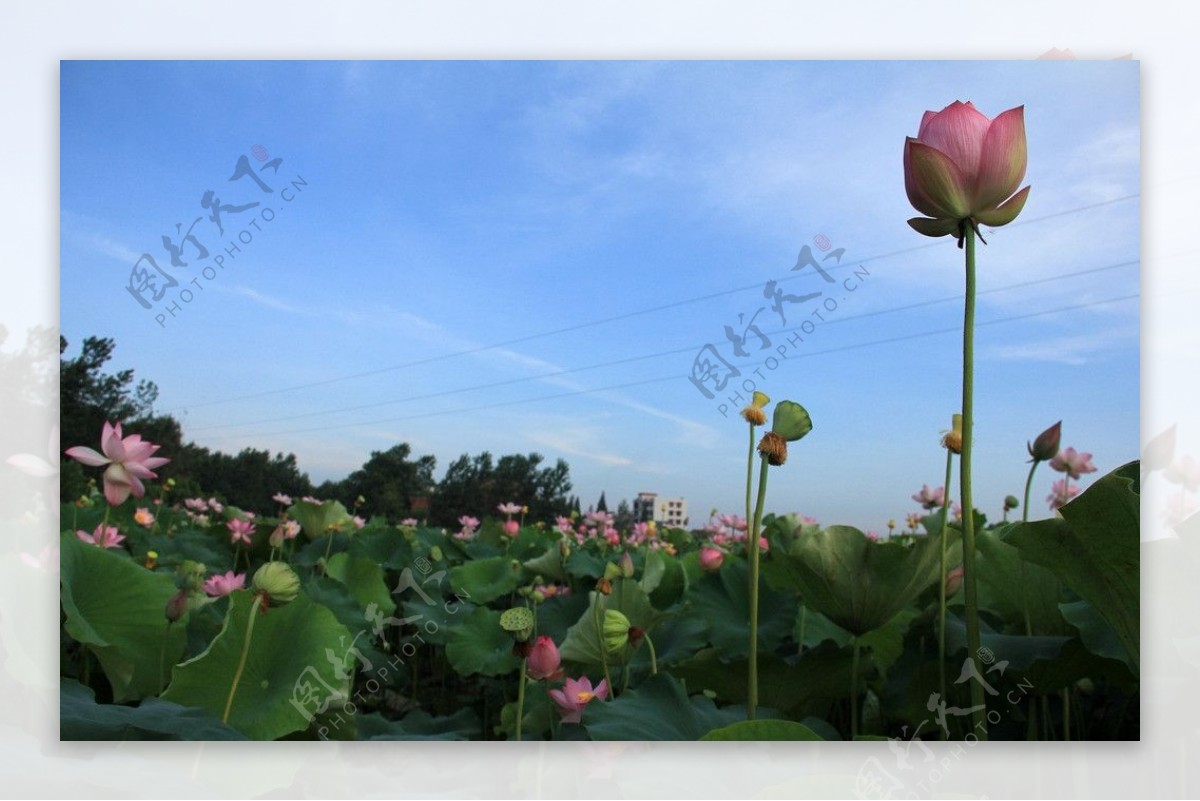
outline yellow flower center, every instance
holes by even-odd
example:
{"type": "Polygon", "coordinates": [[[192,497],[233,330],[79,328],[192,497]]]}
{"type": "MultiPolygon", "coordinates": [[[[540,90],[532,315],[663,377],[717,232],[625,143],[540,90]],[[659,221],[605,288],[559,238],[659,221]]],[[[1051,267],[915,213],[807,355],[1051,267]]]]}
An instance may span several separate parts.
{"type": "Polygon", "coordinates": [[[585,704],[589,702],[594,696],[593,692],[587,691],[581,691],[577,693],[577,699],[579,704],[585,704]]]}

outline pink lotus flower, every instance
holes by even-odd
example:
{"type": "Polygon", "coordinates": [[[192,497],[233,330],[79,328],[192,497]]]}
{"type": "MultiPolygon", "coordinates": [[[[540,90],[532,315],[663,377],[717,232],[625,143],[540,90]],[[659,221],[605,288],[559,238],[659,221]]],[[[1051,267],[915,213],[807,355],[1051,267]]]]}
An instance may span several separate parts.
{"type": "Polygon", "coordinates": [[[405,527],[412,527],[414,528],[418,526],[418,520],[412,517],[401,520],[399,525],[405,527]]]}
{"type": "Polygon", "coordinates": [[[573,534],[573,529],[572,522],[570,518],[562,516],[556,516],[555,521],[556,528],[563,534],[573,534]]]}
{"type": "Polygon", "coordinates": [[[252,522],[240,518],[236,518],[227,522],[226,526],[231,533],[231,544],[236,544],[240,541],[249,546],[252,542],[251,538],[255,528],[252,522]]]}
{"type": "Polygon", "coordinates": [[[67,449],[66,454],[86,465],[96,467],[108,465],[103,477],[105,496],[111,506],[118,506],[132,494],[135,498],[142,498],[146,490],[141,479],[157,478],[154,469],[168,463],[169,459],[151,455],[161,447],[142,440],[140,435],[122,436],[121,424],[112,425],[107,421],[103,426],[101,442],[103,455],[88,447],[78,446],[67,449]]]}
{"type": "Polygon", "coordinates": [[[912,496],[912,499],[920,504],[926,509],[932,509],[937,508],[943,505],[945,498],[945,487],[939,487],[935,489],[931,489],[928,485],[923,485],[922,490],[912,496]]]}
{"type": "Polygon", "coordinates": [[[204,512],[208,510],[207,502],[202,498],[190,498],[184,500],[185,507],[189,510],[199,512],[204,512]]]}
{"type": "Polygon", "coordinates": [[[360,530],[365,527],[366,521],[361,516],[355,515],[352,519],[355,528],[360,530]]]}
{"type": "Polygon", "coordinates": [[[877,531],[869,530],[864,534],[868,540],[875,541],[879,541],[880,537],[877,531]]]}
{"type": "Polygon", "coordinates": [[[921,516],[917,513],[908,513],[906,521],[909,528],[915,531],[921,520],[921,516]]]}
{"type": "Polygon", "coordinates": [[[135,512],[134,517],[134,521],[141,526],[148,528],[154,524],[155,520],[154,514],[147,508],[143,507],[139,507],[135,512]]]}
{"type": "Polygon", "coordinates": [[[505,521],[502,526],[504,534],[510,537],[516,537],[520,532],[520,525],[518,521],[509,519],[505,521]]]}
{"type": "Polygon", "coordinates": [[[608,688],[606,680],[602,680],[594,688],[586,676],[579,679],[567,678],[562,689],[552,689],[547,692],[558,707],[561,714],[563,723],[580,723],[583,708],[595,698],[603,700],[608,696],[608,688]]]}
{"type": "Polygon", "coordinates": [[[283,538],[287,540],[295,539],[301,531],[301,526],[296,520],[285,520],[280,526],[283,532],[283,538]]]}
{"type": "Polygon", "coordinates": [[[906,137],[903,158],[906,191],[913,207],[926,216],[909,219],[909,225],[924,236],[939,237],[954,233],[962,238],[962,224],[1000,226],[1010,223],[1023,209],[1030,187],[1017,191],[1027,168],[1027,147],[1022,106],[1011,109],[990,120],[971,104],[956,101],[939,112],[925,111],[916,138],[906,137]]]}
{"type": "Polygon", "coordinates": [[[284,506],[290,506],[292,503],[292,499],[289,495],[282,493],[276,493],[271,499],[284,506]]]}
{"type": "Polygon", "coordinates": [[[1173,529],[1194,514],[1200,509],[1200,502],[1182,490],[1174,491],[1169,497],[1165,507],[1160,513],[1165,526],[1173,529]]]}
{"type": "Polygon", "coordinates": [[[1080,492],[1080,488],[1073,484],[1068,487],[1067,479],[1061,479],[1053,483],[1052,488],[1052,492],[1046,499],[1051,510],[1057,510],[1066,504],[1080,492]]]}
{"type": "Polygon", "coordinates": [[[496,508],[502,513],[508,515],[518,514],[522,512],[522,507],[519,505],[511,502],[501,504],[496,508]]]}
{"type": "Polygon", "coordinates": [[[246,578],[245,574],[236,574],[231,570],[222,575],[215,575],[211,577],[202,584],[203,591],[211,597],[221,597],[229,595],[235,590],[244,588],[246,578]]]}
{"type": "Polygon", "coordinates": [[[116,526],[107,525],[100,523],[91,535],[79,529],[75,535],[82,541],[104,548],[118,548],[125,538],[116,526]]]}
{"type": "Polygon", "coordinates": [[[1077,453],[1074,448],[1068,447],[1050,460],[1050,467],[1056,471],[1066,473],[1070,478],[1079,479],[1082,474],[1096,472],[1097,468],[1092,463],[1092,453],[1077,453]]]}
{"type": "Polygon", "coordinates": [[[207,502],[209,509],[218,515],[223,512],[224,506],[214,498],[210,497],[207,502]]]}
{"type": "Polygon", "coordinates": [[[721,550],[715,548],[703,547],[698,551],[698,560],[702,569],[708,572],[715,572],[719,570],[723,562],[724,554],[721,550]]]}
{"type": "Polygon", "coordinates": [[[745,531],[747,528],[747,521],[743,518],[735,514],[721,514],[718,518],[719,522],[724,526],[735,531],[745,531]]]}
{"type": "Polygon", "coordinates": [[[557,679],[563,675],[560,666],[561,659],[559,652],[553,641],[549,636],[541,635],[536,640],[526,660],[527,675],[534,680],[557,679]]]}

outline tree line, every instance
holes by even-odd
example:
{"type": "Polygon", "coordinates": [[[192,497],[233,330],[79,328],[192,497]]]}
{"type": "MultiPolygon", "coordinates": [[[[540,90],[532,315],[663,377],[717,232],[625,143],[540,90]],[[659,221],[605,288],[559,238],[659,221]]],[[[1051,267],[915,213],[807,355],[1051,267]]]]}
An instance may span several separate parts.
{"type": "MultiPolygon", "coordinates": [[[[105,371],[116,347],[113,338],[85,337],[78,355],[67,358],[68,340],[60,336],[60,428],[63,447],[82,444],[99,449],[98,441],[104,421],[121,422],[126,434],[136,433],[163,448],[158,452],[172,461],[159,470],[160,480],[175,479],[175,495],[216,497],[228,504],[268,515],[279,509],[272,496],[281,491],[295,499],[309,495],[325,500],[337,500],[364,517],[383,515],[393,522],[409,517],[453,528],[461,515],[492,515],[500,503],[513,502],[527,505],[530,519],[545,520],[580,509],[578,498],[568,495],[572,487],[567,463],[561,459],[548,466],[538,453],[504,455],[497,458],[487,451],[472,456],[465,453],[451,463],[441,481],[435,480],[436,459],[433,455],[414,456],[408,443],[398,443],[384,451],[373,451],[361,467],[342,479],[314,485],[293,454],[246,448],[234,456],[185,441],[183,428],[175,417],[153,411],[159,390],[152,380],[135,380],[134,370],[105,371]]],[[[61,456],[61,500],[70,502],[86,492],[88,477],[78,462],[61,456]]]]}

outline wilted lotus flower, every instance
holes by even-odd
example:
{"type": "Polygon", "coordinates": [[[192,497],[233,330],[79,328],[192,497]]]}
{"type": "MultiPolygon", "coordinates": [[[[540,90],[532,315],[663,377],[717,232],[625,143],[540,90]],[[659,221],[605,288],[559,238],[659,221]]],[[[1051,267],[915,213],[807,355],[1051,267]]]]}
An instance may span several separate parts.
{"type": "Polygon", "coordinates": [[[961,239],[963,224],[1001,226],[1011,222],[1022,210],[1028,196],[1029,186],[1017,191],[1027,168],[1027,147],[1022,106],[1011,109],[990,120],[970,103],[956,101],[939,112],[925,111],[917,137],[906,137],[903,158],[906,191],[911,204],[926,217],[908,219],[909,225],[921,234],[933,237],[955,234],[961,239]]]}

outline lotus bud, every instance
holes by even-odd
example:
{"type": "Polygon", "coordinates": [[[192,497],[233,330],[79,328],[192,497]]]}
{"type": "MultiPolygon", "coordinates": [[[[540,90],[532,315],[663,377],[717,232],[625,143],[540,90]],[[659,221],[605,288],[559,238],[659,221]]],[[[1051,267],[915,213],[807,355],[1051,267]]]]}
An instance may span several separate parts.
{"type": "Polygon", "coordinates": [[[440,562],[443,558],[443,552],[439,546],[436,545],[431,548],[430,555],[430,559],[435,562],[440,562]]]}
{"type": "Polygon", "coordinates": [[[959,566],[947,573],[945,583],[945,594],[948,599],[959,591],[963,583],[964,577],[964,569],[962,565],[959,566]]]}
{"type": "Polygon", "coordinates": [[[1027,443],[1027,449],[1034,462],[1047,461],[1052,459],[1058,454],[1061,438],[1061,420],[1044,431],[1031,443],[1027,443]]]}
{"type": "Polygon", "coordinates": [[[289,603],[298,597],[301,586],[300,579],[292,568],[284,562],[268,562],[257,570],[252,581],[255,590],[266,594],[272,603],[284,604],[289,603]]]}
{"type": "Polygon", "coordinates": [[[165,609],[165,616],[169,625],[179,620],[187,613],[188,609],[189,595],[186,587],[181,589],[168,600],[165,609]]]}
{"type": "Polygon", "coordinates": [[[158,556],[157,552],[153,550],[149,550],[146,555],[146,558],[144,563],[144,567],[152,570],[156,567],[158,556]]]}
{"type": "Polygon", "coordinates": [[[1016,510],[1019,506],[1019,501],[1017,497],[1012,495],[1007,495],[1004,500],[1004,508],[1007,510],[1016,510]]]}
{"type": "Polygon", "coordinates": [[[621,572],[621,576],[625,578],[632,578],[634,575],[634,567],[632,559],[629,553],[626,550],[618,561],[618,566],[621,572]]]}
{"type": "Polygon", "coordinates": [[[758,450],[763,457],[767,459],[768,463],[773,466],[781,466],[786,462],[787,454],[787,441],[777,433],[771,431],[764,435],[758,446],[758,450]]]}
{"type": "Polygon", "coordinates": [[[717,572],[723,563],[724,553],[717,548],[703,547],[698,551],[698,560],[701,568],[707,572],[717,572]]]}
{"type": "Polygon", "coordinates": [[[604,645],[608,654],[616,655],[623,651],[630,639],[630,631],[631,625],[627,617],[622,613],[616,610],[605,610],[602,633],[604,645]]]}

